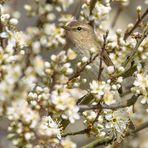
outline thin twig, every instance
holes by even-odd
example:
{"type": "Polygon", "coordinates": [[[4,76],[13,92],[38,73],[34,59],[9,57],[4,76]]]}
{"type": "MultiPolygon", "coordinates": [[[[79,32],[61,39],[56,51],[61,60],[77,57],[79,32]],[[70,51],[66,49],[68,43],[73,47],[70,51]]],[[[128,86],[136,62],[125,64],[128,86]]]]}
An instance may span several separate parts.
{"type": "MultiPolygon", "coordinates": [[[[102,56],[100,56],[99,68],[98,79],[99,80],[100,80],[102,71],[103,71],[102,64],[102,56]]],[[[102,51],[103,51],[103,50],[102,49],[102,51]]]]}
{"type": "Polygon", "coordinates": [[[148,29],[147,27],[146,31],[144,31],[143,35],[139,41],[137,43],[134,49],[131,54],[128,58],[123,65],[125,67],[126,67],[128,63],[132,61],[138,49],[138,48],[146,37],[147,37],[148,33],[148,29]]]}
{"type": "MultiPolygon", "coordinates": [[[[1,14],[2,16],[1,9],[0,7],[0,33],[2,33],[3,29],[3,25],[1,19],[1,14]]],[[[0,37],[0,46],[4,48],[3,42],[3,38],[0,37]]]]}
{"type": "Polygon", "coordinates": [[[127,67],[128,63],[133,61],[133,59],[139,47],[145,38],[147,37],[148,33],[148,29],[146,29],[146,30],[143,34],[141,38],[141,39],[138,40],[137,43],[130,56],[129,55],[127,59],[123,64],[123,66],[126,70],[124,72],[116,74],[118,73],[116,73],[111,76],[111,80],[114,81],[117,77],[122,76],[125,78],[132,75],[137,68],[137,66],[131,66],[128,70],[127,67]]]}
{"type": "MultiPolygon", "coordinates": [[[[97,0],[91,0],[90,3],[90,17],[92,14],[92,12],[96,4],[97,0]]],[[[94,25],[94,20],[90,20],[89,23],[93,28],[94,25]]]]}
{"type": "MultiPolygon", "coordinates": [[[[104,35],[104,39],[105,39],[103,44],[102,51],[101,53],[99,52],[94,56],[93,57],[91,56],[88,62],[85,63],[81,68],[76,70],[76,71],[69,79],[67,83],[68,83],[72,80],[78,77],[81,73],[82,72],[83,72],[87,65],[91,64],[100,54],[104,54],[103,53],[105,49],[106,43],[106,39],[108,35],[108,31],[107,30],[105,37],[104,35]]],[[[102,63],[101,66],[102,68],[102,63]]],[[[99,77],[99,76],[98,75],[98,77],[99,77]]]]}
{"type": "Polygon", "coordinates": [[[99,70],[98,79],[99,81],[101,76],[102,70],[102,65],[103,55],[106,47],[106,43],[109,32],[108,30],[107,30],[105,35],[103,37],[104,41],[103,45],[100,55],[99,70]]]}
{"type": "Polygon", "coordinates": [[[130,31],[126,31],[124,36],[124,40],[126,40],[133,32],[139,25],[148,13],[148,7],[146,10],[140,18],[139,18],[131,29],[130,31]]]}
{"type": "Polygon", "coordinates": [[[53,72],[52,76],[51,77],[51,82],[49,82],[49,88],[50,88],[49,92],[50,94],[53,90],[56,82],[56,72],[53,72]]]}
{"type": "Polygon", "coordinates": [[[96,122],[99,117],[100,113],[100,110],[99,110],[96,117],[92,123],[92,127],[93,126],[95,122],[96,122]]]}
{"type": "Polygon", "coordinates": [[[79,69],[77,69],[77,70],[69,79],[67,83],[68,83],[72,80],[78,77],[83,70],[84,72],[84,68],[85,69],[87,65],[91,64],[100,54],[100,52],[98,52],[95,56],[91,58],[91,56],[88,62],[85,63],[87,64],[85,64],[79,69]]]}

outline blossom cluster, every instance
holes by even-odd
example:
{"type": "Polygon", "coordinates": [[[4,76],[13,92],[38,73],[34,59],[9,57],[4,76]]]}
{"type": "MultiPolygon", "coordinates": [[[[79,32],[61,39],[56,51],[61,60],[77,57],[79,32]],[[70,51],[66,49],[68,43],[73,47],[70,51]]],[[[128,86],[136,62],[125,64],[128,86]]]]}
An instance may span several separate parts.
{"type": "Polygon", "coordinates": [[[131,88],[133,92],[137,94],[137,95],[141,95],[142,98],[141,103],[143,104],[147,104],[148,102],[148,91],[147,93],[148,85],[148,77],[147,73],[142,70],[142,65],[138,65],[137,67],[137,71],[135,72],[135,76],[136,78],[133,84],[135,86],[131,88]]]}
{"type": "Polygon", "coordinates": [[[94,22],[96,26],[97,27],[102,30],[102,29],[106,29],[102,27],[104,26],[103,25],[106,20],[111,9],[110,5],[107,1],[106,4],[107,5],[103,5],[101,2],[97,1],[97,2],[94,9],[93,9],[91,13],[90,11],[90,3],[84,3],[82,6],[81,16],[81,20],[86,21],[86,20],[89,21],[94,21],[94,22]]]}
{"type": "MultiPolygon", "coordinates": [[[[55,10],[53,5],[47,3],[45,6],[45,2],[39,1],[34,1],[34,5],[36,6],[32,7],[31,5],[27,4],[24,7],[27,12],[29,16],[34,16],[38,15],[39,17],[39,19],[37,23],[37,26],[32,26],[27,28],[27,32],[30,36],[30,40],[35,39],[34,41],[30,43],[34,51],[38,53],[41,48],[46,49],[52,49],[56,48],[65,43],[64,32],[64,31],[61,27],[54,25],[56,24],[52,22],[56,20],[56,17],[53,11],[58,11],[58,8],[60,9],[59,3],[57,7],[56,8],[57,10],[55,10]],[[49,23],[50,21],[50,25],[49,23]]],[[[55,5],[56,7],[56,4],[55,5]]]]}
{"type": "MultiPolygon", "coordinates": [[[[27,93],[28,90],[32,87],[32,83],[36,81],[36,75],[35,77],[36,71],[33,65],[31,67],[29,56],[28,59],[28,63],[25,63],[28,50],[28,49],[24,50],[25,47],[27,47],[27,35],[24,33],[20,31],[16,30],[17,19],[16,19],[12,17],[7,13],[6,13],[4,8],[1,4],[0,6],[1,12],[1,27],[0,40],[1,38],[0,57],[1,60],[0,65],[1,73],[0,77],[1,81],[0,85],[1,91],[0,89],[1,97],[0,102],[1,106],[1,116],[4,112],[5,115],[6,108],[4,106],[14,100],[20,99],[26,97],[27,93]],[[12,92],[16,93],[14,94],[16,95],[12,95],[12,92]],[[19,81],[21,78],[21,84],[20,81],[19,81]],[[30,83],[30,85],[27,84],[30,83]]],[[[37,56],[33,58],[37,59],[39,57],[37,56]]]]}
{"type": "Polygon", "coordinates": [[[125,114],[125,110],[121,109],[120,109],[116,111],[108,110],[104,110],[100,113],[99,118],[95,121],[96,118],[99,113],[99,112],[91,111],[87,111],[83,112],[83,116],[85,117],[84,123],[88,125],[86,126],[92,126],[91,129],[90,134],[100,138],[105,138],[105,136],[109,136],[113,137],[118,141],[116,142],[121,142],[125,135],[125,134],[129,127],[130,121],[128,114],[125,114]]]}

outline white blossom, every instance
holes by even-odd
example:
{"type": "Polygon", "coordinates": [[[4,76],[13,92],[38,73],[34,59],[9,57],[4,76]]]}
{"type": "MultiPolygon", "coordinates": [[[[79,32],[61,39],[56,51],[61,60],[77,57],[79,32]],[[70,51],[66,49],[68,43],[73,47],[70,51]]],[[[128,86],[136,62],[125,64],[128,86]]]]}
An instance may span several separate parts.
{"type": "Polygon", "coordinates": [[[50,138],[54,137],[53,138],[61,139],[60,129],[59,128],[56,122],[54,122],[52,118],[49,116],[46,116],[42,117],[42,119],[38,126],[37,131],[37,132],[39,136],[43,136],[44,138],[44,136],[49,138],[52,137],[50,138]]]}

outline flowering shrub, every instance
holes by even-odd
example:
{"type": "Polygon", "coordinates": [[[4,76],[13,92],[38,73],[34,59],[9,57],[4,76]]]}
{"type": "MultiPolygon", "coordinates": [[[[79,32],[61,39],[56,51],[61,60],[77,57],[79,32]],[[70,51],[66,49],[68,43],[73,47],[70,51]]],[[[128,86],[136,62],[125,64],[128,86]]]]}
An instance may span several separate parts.
{"type": "MultiPolygon", "coordinates": [[[[130,3],[130,0],[84,0],[80,1],[68,0],[48,0],[44,1],[36,0],[32,0],[32,4],[25,4],[24,8],[28,17],[36,18],[36,24],[28,27],[24,31],[20,31],[17,27],[19,20],[20,12],[12,11],[9,1],[2,0],[0,3],[0,116],[2,121],[9,123],[4,131],[8,131],[7,134],[8,139],[17,147],[32,148],[52,147],[63,148],[75,148],[83,145],[72,138],[70,136],[85,135],[92,138],[92,141],[86,141],[82,148],[95,147],[101,145],[105,145],[129,147],[134,147],[136,142],[136,147],[146,147],[146,141],[141,141],[142,135],[135,136],[139,131],[148,127],[147,110],[148,112],[148,71],[147,67],[148,57],[148,24],[145,19],[148,14],[148,10],[138,6],[134,13],[138,15],[136,21],[126,27],[125,33],[122,29],[114,29],[121,12],[125,10],[130,3]],[[101,48],[101,53],[92,48],[90,50],[90,55],[80,55],[68,44],[70,44],[63,28],[67,23],[75,19],[90,24],[94,29],[101,48]],[[106,51],[114,64],[111,66],[105,66],[102,56],[103,51],[106,51]],[[117,5],[117,14],[112,19],[112,24],[108,23],[110,13],[114,10],[117,5]],[[80,130],[78,125],[80,121],[83,126],[80,130]],[[100,61],[97,66],[94,66],[96,60],[100,61]],[[97,79],[93,74],[97,72],[97,79]],[[72,130],[67,129],[71,126],[72,130]]],[[[0,130],[0,135],[5,137],[0,130]]],[[[145,0],[145,4],[148,4],[147,0],[145,0]]]]}

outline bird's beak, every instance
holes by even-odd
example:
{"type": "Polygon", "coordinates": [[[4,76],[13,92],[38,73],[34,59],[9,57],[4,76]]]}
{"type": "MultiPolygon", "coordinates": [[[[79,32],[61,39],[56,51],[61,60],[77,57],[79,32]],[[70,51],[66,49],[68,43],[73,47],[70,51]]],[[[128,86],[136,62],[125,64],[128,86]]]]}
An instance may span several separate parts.
{"type": "Polygon", "coordinates": [[[72,29],[68,26],[61,26],[62,28],[68,31],[70,31],[72,29]]]}

